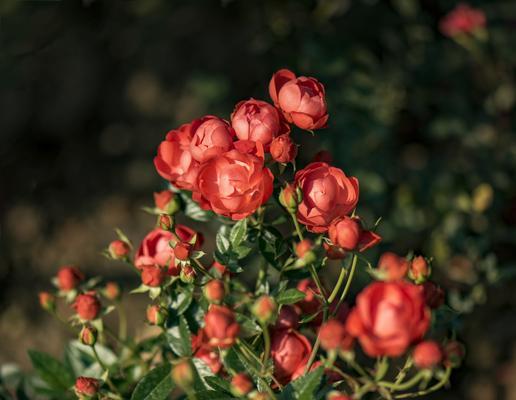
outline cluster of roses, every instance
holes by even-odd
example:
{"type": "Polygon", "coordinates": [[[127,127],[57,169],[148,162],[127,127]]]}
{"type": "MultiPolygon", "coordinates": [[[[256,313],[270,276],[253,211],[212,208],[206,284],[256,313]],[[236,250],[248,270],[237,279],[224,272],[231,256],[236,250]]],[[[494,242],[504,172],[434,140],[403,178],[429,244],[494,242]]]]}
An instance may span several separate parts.
{"type": "MultiPolygon", "coordinates": [[[[324,363],[317,358],[319,345],[326,351],[327,358],[324,364],[330,381],[336,381],[334,363],[339,356],[345,361],[353,359],[354,346],[357,341],[366,355],[373,357],[396,357],[406,353],[413,345],[413,362],[419,369],[430,370],[442,364],[447,368],[455,367],[462,356],[462,347],[454,340],[441,345],[436,341],[423,339],[429,329],[432,310],[443,305],[444,293],[430,278],[430,262],[421,256],[404,258],[390,252],[382,254],[375,269],[369,265],[369,272],[377,280],[358,294],[355,305],[350,309],[344,301],[360,254],[382,241],[378,234],[366,228],[355,212],[359,197],[359,180],[328,164],[330,160],[319,155],[317,160],[295,173],[293,181],[283,186],[277,198],[292,220],[299,239],[293,246],[293,267],[310,269],[312,277],[300,280],[295,287],[304,297],[280,307],[271,295],[246,293],[252,304],[250,310],[264,332],[263,360],[272,359],[273,389],[278,389],[324,363]],[[321,282],[313,265],[324,255],[328,260],[352,259],[349,269],[342,268],[338,281],[330,295],[321,282]],[[340,294],[341,285],[348,273],[348,282],[340,294]],[[302,224],[311,238],[303,236],[302,224]]],[[[202,208],[233,220],[241,220],[253,214],[273,194],[274,178],[271,171],[276,163],[294,162],[298,149],[290,137],[291,123],[306,131],[325,127],[328,118],[324,88],[315,78],[297,77],[293,72],[283,69],[274,74],[268,87],[274,105],[252,99],[238,103],[229,122],[214,116],[206,116],[169,132],[159,147],[154,163],[159,174],[170,182],[174,190],[165,190],[154,194],[155,207],[152,212],[159,215],[158,226],[147,234],[134,254],[131,243],[123,234],[109,245],[106,253],[110,258],[127,262],[139,274],[142,284],[138,291],[148,291],[156,302],[147,308],[147,322],[152,325],[168,328],[170,302],[160,297],[178,280],[188,285],[202,274],[203,297],[208,304],[199,330],[191,335],[192,356],[206,363],[212,373],[231,378],[231,390],[234,395],[258,399],[271,397],[254,389],[253,379],[245,372],[226,371],[222,360],[223,352],[237,343],[241,329],[230,292],[235,273],[215,260],[208,269],[199,261],[202,257],[203,235],[187,226],[175,223],[174,215],[182,208],[177,190],[191,191],[191,196],[202,208]]],[[[95,283],[89,283],[78,269],[68,266],[60,269],[55,282],[61,295],[67,298],[76,311],[75,321],[82,326],[79,338],[84,345],[95,346],[97,332],[96,323],[103,311],[97,292],[110,301],[118,301],[120,288],[112,282],[95,292],[95,283]]],[[[175,361],[171,377],[187,391],[194,378],[190,362],[186,359],[175,361]]],[[[79,377],[75,389],[80,398],[90,398],[98,392],[101,383],[93,378],[79,377]]],[[[50,311],[55,311],[55,296],[49,293],[41,293],[41,306],[50,311]]],[[[327,399],[348,399],[347,394],[333,391],[327,399]]]]}

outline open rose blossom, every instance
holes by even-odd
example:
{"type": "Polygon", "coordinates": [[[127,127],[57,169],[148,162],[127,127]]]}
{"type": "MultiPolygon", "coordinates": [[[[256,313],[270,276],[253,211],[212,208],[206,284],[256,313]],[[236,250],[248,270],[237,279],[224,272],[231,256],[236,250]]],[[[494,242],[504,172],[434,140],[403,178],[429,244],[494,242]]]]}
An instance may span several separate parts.
{"type": "Polygon", "coordinates": [[[270,148],[270,153],[275,162],[284,163],[292,162],[296,158],[298,149],[296,144],[292,140],[289,134],[284,134],[275,138],[272,142],[270,148]]]}
{"type": "Polygon", "coordinates": [[[478,29],[484,28],[486,24],[486,18],[484,13],[482,10],[474,8],[467,4],[461,3],[441,20],[440,25],[440,29],[443,34],[450,37],[460,34],[466,34],[471,33],[478,29]]]}
{"type": "Polygon", "coordinates": [[[226,121],[214,116],[206,116],[192,122],[191,130],[192,132],[192,139],[190,143],[190,151],[194,159],[199,162],[204,162],[225,152],[233,148],[233,140],[234,132],[226,121]]]}
{"type": "Polygon", "coordinates": [[[296,75],[291,71],[287,69],[281,69],[274,73],[269,83],[269,94],[275,105],[279,107],[278,96],[279,92],[282,87],[288,82],[292,80],[296,79],[296,75]]]}
{"type": "Polygon", "coordinates": [[[65,291],[69,291],[76,288],[81,281],[84,280],[84,275],[80,270],[75,267],[71,266],[64,266],[59,269],[57,276],[57,282],[60,290],[65,291]]]}
{"type": "Polygon", "coordinates": [[[174,251],[168,242],[176,240],[172,232],[157,228],[148,233],[141,243],[135,256],[135,266],[140,269],[141,269],[145,266],[155,265],[170,268],[168,272],[171,275],[178,275],[179,273],[174,264],[174,251]]]}
{"type": "Polygon", "coordinates": [[[88,292],[90,293],[80,294],[76,297],[73,307],[77,313],[79,317],[83,320],[92,320],[96,319],[101,310],[101,306],[100,302],[94,292],[88,292]]]}
{"type": "Polygon", "coordinates": [[[327,231],[331,223],[335,218],[349,214],[357,205],[359,194],[359,187],[358,180],[354,177],[347,177],[342,170],[321,162],[308,164],[309,165],[295,174],[295,184],[301,189],[303,196],[303,201],[299,204],[297,214],[298,221],[306,226],[309,231],[317,233],[321,233],[327,231]]]}
{"type": "Polygon", "coordinates": [[[211,305],[205,316],[205,327],[204,329],[206,334],[209,339],[208,343],[213,347],[226,348],[231,347],[234,343],[237,336],[240,330],[238,323],[236,321],[234,312],[224,306],[211,305]]]}
{"type": "Polygon", "coordinates": [[[270,170],[263,165],[263,160],[249,154],[243,154],[236,150],[232,150],[226,153],[214,158],[203,164],[198,177],[198,192],[195,192],[193,198],[200,203],[204,209],[211,209],[216,213],[230,218],[234,220],[240,220],[254,213],[258,207],[268,200],[272,193],[273,176],[270,170]]]}
{"type": "Polygon", "coordinates": [[[343,216],[336,219],[332,222],[329,228],[329,237],[332,242],[345,250],[350,251],[357,249],[362,252],[371,247],[372,247],[381,241],[381,237],[377,234],[363,229],[360,221],[357,217],[352,218],[347,216],[343,216]]]}
{"type": "Polygon", "coordinates": [[[149,265],[147,266],[143,266],[139,269],[141,269],[141,279],[143,284],[150,287],[156,287],[160,286],[163,282],[166,276],[166,271],[162,268],[156,265],[149,265]]]}
{"type": "Polygon", "coordinates": [[[209,345],[208,340],[209,340],[203,328],[199,330],[197,335],[192,335],[191,340],[192,349],[193,353],[193,357],[201,360],[206,363],[214,374],[219,373],[222,368],[222,364],[217,350],[209,345]]]}
{"type": "Polygon", "coordinates": [[[284,329],[273,331],[271,345],[271,354],[274,364],[274,375],[281,384],[285,384],[295,379],[303,374],[311,352],[312,347],[307,338],[295,330],[284,329]]]}
{"type": "Polygon", "coordinates": [[[326,127],[328,117],[324,86],[315,78],[301,76],[285,83],[278,92],[278,105],[287,121],[293,123],[301,129],[309,130],[313,130],[326,127]]]}
{"type": "Polygon", "coordinates": [[[196,180],[199,164],[193,157],[190,151],[190,144],[192,137],[191,124],[184,124],[179,129],[168,132],[164,141],[159,145],[157,155],[154,159],[154,164],[157,171],[163,178],[169,181],[180,189],[193,190],[196,184],[196,180]]]}
{"type": "Polygon", "coordinates": [[[366,287],[357,297],[357,302],[355,308],[351,312],[346,322],[346,327],[349,333],[358,339],[365,353],[372,357],[381,356],[401,356],[414,341],[421,339],[428,329],[430,321],[430,311],[426,306],[421,288],[415,285],[399,281],[397,282],[375,282],[366,287]]]}
{"type": "Polygon", "coordinates": [[[280,134],[289,132],[288,124],[284,123],[280,114],[276,108],[265,101],[251,99],[246,101],[242,101],[237,104],[234,111],[231,116],[231,124],[239,140],[249,140],[255,142],[260,142],[264,147],[267,151],[270,144],[273,139],[280,134]]]}

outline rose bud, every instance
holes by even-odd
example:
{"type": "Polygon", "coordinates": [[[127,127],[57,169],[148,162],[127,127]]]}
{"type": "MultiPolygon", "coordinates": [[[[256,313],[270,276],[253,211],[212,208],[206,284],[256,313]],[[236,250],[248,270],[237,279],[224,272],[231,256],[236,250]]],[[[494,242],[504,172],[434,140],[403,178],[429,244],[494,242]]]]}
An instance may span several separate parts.
{"type": "Polygon", "coordinates": [[[402,280],[406,275],[408,271],[409,266],[409,262],[403,257],[401,257],[391,252],[385,252],[380,258],[378,262],[378,270],[381,274],[381,278],[386,281],[395,281],[402,280]]]}
{"type": "Polygon", "coordinates": [[[215,305],[211,305],[205,316],[205,332],[209,340],[208,343],[213,347],[228,348],[233,345],[240,330],[238,323],[236,321],[234,312],[227,307],[215,305]]]}
{"type": "Polygon", "coordinates": [[[260,100],[251,99],[246,101],[242,101],[237,104],[234,111],[231,116],[231,123],[238,139],[246,141],[260,142],[264,147],[267,151],[271,142],[279,133],[286,133],[290,130],[287,124],[284,123],[278,110],[268,103],[260,100]]]}
{"type": "Polygon", "coordinates": [[[58,284],[59,289],[63,291],[69,291],[76,288],[80,282],[85,278],[82,272],[75,267],[71,266],[65,266],[60,268],[57,274],[57,278],[58,284]]]}
{"type": "Polygon", "coordinates": [[[281,69],[274,73],[269,83],[269,94],[275,105],[278,106],[278,94],[282,87],[288,82],[292,80],[296,79],[295,74],[291,71],[287,69],[281,69]]]}
{"type": "Polygon", "coordinates": [[[408,274],[409,278],[413,280],[417,284],[421,284],[427,280],[431,273],[431,269],[425,258],[421,256],[416,256],[412,261],[410,265],[408,274]]]}
{"type": "Polygon", "coordinates": [[[289,81],[282,86],[278,94],[278,105],[287,121],[293,123],[300,128],[306,130],[313,130],[326,127],[328,117],[324,86],[319,81],[314,78],[302,76],[289,81]]]}
{"type": "Polygon", "coordinates": [[[267,295],[263,295],[255,301],[252,307],[252,312],[255,317],[262,323],[267,323],[271,321],[274,317],[276,313],[277,309],[277,305],[273,298],[267,295]]]}
{"type": "Polygon", "coordinates": [[[382,356],[397,357],[404,353],[412,343],[421,339],[426,332],[430,324],[430,311],[426,306],[420,287],[403,281],[393,282],[373,282],[358,294],[355,307],[350,313],[346,321],[346,328],[350,335],[357,338],[366,354],[371,357],[382,356]]]}
{"type": "Polygon", "coordinates": [[[129,245],[129,244],[124,241],[120,240],[115,240],[110,243],[110,244],[108,248],[109,253],[112,259],[119,260],[126,259],[129,254],[131,249],[129,245]]]}
{"type": "Polygon", "coordinates": [[[106,297],[108,300],[115,301],[121,298],[121,290],[119,285],[115,282],[107,282],[102,292],[105,298],[106,297]]]}
{"type": "Polygon", "coordinates": [[[424,341],[420,343],[414,348],[413,355],[414,364],[417,368],[422,369],[430,369],[435,367],[443,360],[442,351],[438,343],[434,341],[424,341]]]}
{"type": "Polygon", "coordinates": [[[358,180],[353,177],[347,177],[342,170],[331,166],[325,163],[312,163],[295,174],[295,186],[300,188],[302,195],[302,200],[297,210],[297,217],[299,222],[307,226],[308,230],[315,233],[319,233],[326,232],[331,222],[336,218],[351,213],[358,203],[359,191],[358,180]]]}
{"type": "Polygon", "coordinates": [[[280,310],[279,316],[276,321],[275,328],[278,329],[297,329],[299,325],[299,314],[293,306],[289,305],[283,305],[280,310]]]}
{"type": "Polygon", "coordinates": [[[185,265],[181,268],[180,277],[181,281],[185,283],[191,283],[194,281],[195,277],[196,274],[194,269],[189,265],[185,265]]]}
{"type": "Polygon", "coordinates": [[[173,366],[171,373],[172,378],[175,383],[184,390],[188,390],[192,385],[194,381],[194,372],[190,360],[186,359],[183,359],[173,366]]]}
{"type": "Polygon", "coordinates": [[[474,8],[467,4],[461,3],[440,21],[440,29],[443,34],[450,37],[456,36],[462,34],[469,34],[485,27],[486,23],[486,18],[484,13],[482,10],[474,8]]]}
{"type": "Polygon", "coordinates": [[[216,261],[213,261],[213,262],[210,268],[216,270],[220,276],[224,276],[229,275],[229,271],[228,271],[227,267],[216,261]]]}
{"type": "Polygon", "coordinates": [[[233,148],[233,139],[234,133],[227,122],[215,116],[206,116],[192,122],[191,131],[192,129],[192,138],[190,144],[190,151],[193,158],[197,161],[201,163],[205,162],[226,152],[233,148]]]}
{"type": "Polygon", "coordinates": [[[329,164],[331,164],[333,160],[332,156],[330,152],[325,150],[322,150],[315,154],[313,158],[312,157],[312,162],[321,162],[329,164]]]}
{"type": "Polygon", "coordinates": [[[200,250],[204,242],[204,238],[203,234],[192,229],[187,226],[181,224],[177,224],[175,228],[175,233],[179,241],[192,244],[195,251],[196,250],[200,250]]]}
{"type": "Polygon", "coordinates": [[[181,189],[194,190],[196,186],[196,182],[199,164],[192,156],[190,149],[190,144],[192,137],[191,128],[192,124],[184,124],[179,129],[173,130],[167,133],[166,138],[158,147],[157,155],[154,159],[154,164],[157,171],[160,176],[169,181],[175,186],[181,189]]]}
{"type": "Polygon", "coordinates": [[[273,332],[271,343],[271,356],[274,363],[274,374],[277,380],[282,384],[286,384],[291,381],[302,375],[309,359],[312,347],[307,338],[295,330],[279,330],[273,332]]]}
{"type": "Polygon", "coordinates": [[[95,398],[100,388],[100,381],[94,378],[80,376],[75,380],[74,390],[77,397],[82,400],[89,400],[95,398]]]}
{"type": "Polygon", "coordinates": [[[39,294],[39,298],[40,306],[45,310],[49,312],[53,312],[54,311],[56,307],[55,296],[52,294],[48,292],[40,292],[39,294]]]}
{"type": "Polygon", "coordinates": [[[166,276],[165,270],[159,267],[154,265],[146,266],[141,268],[141,279],[143,284],[150,287],[159,287],[163,282],[166,276]]]}
{"type": "Polygon", "coordinates": [[[178,197],[175,193],[170,190],[164,190],[160,192],[155,192],[154,195],[155,207],[163,213],[173,215],[180,209],[180,201],[178,197]]]}
{"type": "Polygon", "coordinates": [[[292,140],[289,134],[284,134],[275,138],[272,142],[270,146],[270,152],[273,160],[279,163],[286,163],[293,162],[297,155],[298,149],[296,144],[292,140]]]}
{"type": "Polygon", "coordinates": [[[450,368],[456,368],[460,366],[465,355],[465,350],[464,345],[457,341],[450,341],[444,345],[443,351],[444,357],[444,363],[445,367],[450,368]]]}
{"type": "Polygon", "coordinates": [[[168,318],[168,313],[165,308],[158,305],[151,305],[147,307],[146,313],[147,321],[150,325],[163,326],[168,318]]]}
{"type": "Polygon", "coordinates": [[[97,340],[98,332],[96,328],[92,326],[88,325],[84,325],[81,330],[79,334],[79,341],[83,344],[89,346],[94,346],[97,340]]]}
{"type": "Polygon", "coordinates": [[[237,373],[231,380],[231,384],[230,389],[232,394],[237,397],[242,397],[248,394],[254,387],[253,383],[247,374],[243,373],[237,373]]]}
{"type": "Polygon", "coordinates": [[[192,247],[189,243],[180,242],[179,244],[178,242],[174,248],[174,252],[175,258],[181,261],[187,261],[191,255],[192,247]]]}
{"type": "Polygon", "coordinates": [[[248,395],[248,399],[251,400],[272,400],[271,396],[268,393],[255,390],[248,395]]]}
{"type": "Polygon", "coordinates": [[[330,240],[336,245],[340,246],[345,250],[350,251],[354,250],[358,245],[361,233],[361,227],[357,219],[344,216],[345,217],[340,217],[333,221],[330,226],[328,231],[330,240]]]}
{"type": "Polygon", "coordinates": [[[342,247],[334,245],[328,243],[323,241],[323,248],[324,248],[326,252],[326,256],[331,260],[338,260],[343,259],[346,257],[347,253],[342,247]]]}
{"type": "Polygon", "coordinates": [[[295,246],[295,252],[297,257],[299,258],[303,258],[306,254],[307,253],[313,249],[313,242],[309,239],[303,239],[302,241],[298,242],[295,246]]]}
{"type": "Polygon", "coordinates": [[[203,292],[206,299],[211,303],[220,304],[223,300],[225,296],[225,289],[224,284],[221,280],[213,279],[208,282],[204,285],[203,292]]]}
{"type": "Polygon", "coordinates": [[[291,213],[295,213],[299,204],[302,200],[302,194],[300,190],[292,184],[287,184],[281,191],[279,195],[279,201],[281,205],[291,213]]]}
{"type": "Polygon", "coordinates": [[[326,400],[352,400],[352,398],[341,392],[337,391],[330,391],[326,396],[326,400]]]}
{"type": "Polygon", "coordinates": [[[222,363],[220,359],[219,355],[216,349],[211,348],[208,343],[208,339],[205,333],[204,329],[200,328],[196,336],[194,333],[191,337],[191,342],[193,357],[200,359],[208,365],[214,374],[218,374],[222,368],[222,363]]]}
{"type": "Polygon", "coordinates": [[[79,316],[82,320],[92,320],[96,319],[100,312],[101,306],[100,302],[94,293],[95,292],[88,292],[90,293],[80,294],[76,297],[75,302],[73,306],[75,310],[79,316]]]}
{"type": "Polygon", "coordinates": [[[445,300],[445,294],[444,290],[435,283],[431,281],[425,281],[422,285],[425,301],[428,307],[432,309],[436,309],[443,305],[445,300]]]}
{"type": "Polygon", "coordinates": [[[234,220],[240,220],[252,214],[272,196],[274,177],[269,169],[264,167],[263,160],[250,154],[243,154],[236,150],[231,150],[204,163],[199,172],[198,179],[198,191],[193,193],[193,199],[198,202],[203,209],[210,209],[220,215],[228,217],[234,220]]]}
{"type": "Polygon", "coordinates": [[[345,339],[347,334],[344,324],[339,321],[334,319],[331,319],[326,322],[322,324],[319,330],[319,337],[322,348],[328,351],[337,350],[345,339]]]}
{"type": "Polygon", "coordinates": [[[161,214],[158,219],[158,224],[161,229],[165,231],[171,231],[174,225],[174,220],[172,216],[167,214],[161,214]]]}

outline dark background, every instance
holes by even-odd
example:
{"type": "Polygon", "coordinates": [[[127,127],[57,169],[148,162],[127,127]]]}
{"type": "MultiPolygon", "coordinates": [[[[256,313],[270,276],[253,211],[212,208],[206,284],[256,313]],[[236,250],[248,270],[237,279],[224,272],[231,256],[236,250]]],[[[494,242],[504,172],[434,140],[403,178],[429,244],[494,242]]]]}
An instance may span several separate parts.
{"type": "MultiPolygon", "coordinates": [[[[228,118],[236,102],[251,96],[268,100],[267,84],[273,72],[282,67],[319,78],[326,85],[330,116],[329,127],[313,136],[296,134],[295,140],[305,146],[299,163],[306,163],[318,149],[331,149],[336,164],[361,180],[360,212],[370,224],[381,215],[382,250],[390,247],[404,254],[411,250],[434,257],[435,274],[446,288],[451,305],[460,312],[455,328],[468,347],[466,364],[452,377],[453,388],[435,399],[516,399],[515,248],[516,203],[515,70],[516,4],[512,1],[473,1],[487,15],[487,36],[459,43],[439,33],[438,21],[457,4],[453,1],[417,0],[187,1],[28,1],[2,0],[0,10],[0,363],[15,362],[28,369],[27,348],[34,347],[59,355],[66,333],[38,308],[36,291],[49,288],[49,279],[61,264],[76,263],[89,275],[100,274],[136,286],[126,269],[108,264],[99,253],[114,238],[113,227],[120,227],[137,243],[155,222],[139,208],[152,202],[151,193],[164,185],[151,164],[157,146],[168,129],[208,113],[228,118]]],[[[144,304],[142,298],[128,297],[134,326],[141,326],[144,304]]]]}

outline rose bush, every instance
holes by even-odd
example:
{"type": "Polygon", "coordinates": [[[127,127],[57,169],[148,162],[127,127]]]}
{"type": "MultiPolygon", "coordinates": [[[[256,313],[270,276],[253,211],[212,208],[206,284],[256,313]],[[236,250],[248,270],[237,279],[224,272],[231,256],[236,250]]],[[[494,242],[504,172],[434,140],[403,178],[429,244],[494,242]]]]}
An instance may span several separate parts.
{"type": "Polygon", "coordinates": [[[458,366],[465,352],[442,323],[444,292],[431,279],[431,258],[385,252],[377,261],[368,251],[381,243],[378,224],[368,225],[359,215],[359,181],[332,164],[329,155],[319,152],[314,162],[296,170],[297,146],[292,138],[297,128],[309,130],[325,127],[328,117],[324,86],[314,78],[298,77],[286,68],[274,74],[268,88],[274,105],[253,99],[238,103],[229,122],[215,116],[205,116],[169,132],[159,146],[154,163],[157,171],[171,186],[154,194],[154,207],[144,209],[157,217],[157,222],[136,248],[122,231],[104,250],[106,258],[132,269],[137,275],[131,294],[146,294],[151,301],[142,317],[148,326],[148,334],[128,337],[121,290],[117,283],[89,279],[76,267],[62,266],[54,280],[56,291],[39,293],[41,307],[79,333],[79,340],[68,345],[65,365],[40,352],[29,353],[42,383],[32,389],[53,398],[67,398],[73,393],[81,399],[165,399],[170,397],[207,398],[289,399],[294,398],[358,399],[371,392],[382,398],[413,397],[433,392],[447,383],[452,369],[458,366]],[[202,233],[175,221],[180,211],[194,220],[219,222],[213,255],[206,255],[202,233]],[[103,317],[117,308],[119,327],[118,334],[103,317]],[[67,322],[61,317],[60,300],[68,304],[72,314],[67,322]],[[337,268],[337,278],[323,280],[321,270],[337,268]]]}

